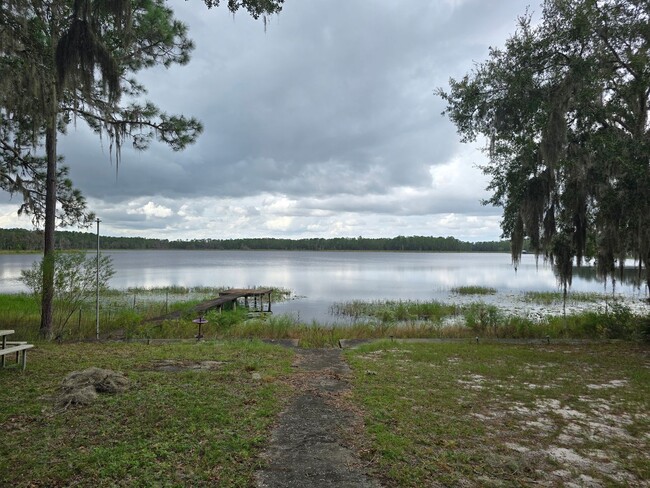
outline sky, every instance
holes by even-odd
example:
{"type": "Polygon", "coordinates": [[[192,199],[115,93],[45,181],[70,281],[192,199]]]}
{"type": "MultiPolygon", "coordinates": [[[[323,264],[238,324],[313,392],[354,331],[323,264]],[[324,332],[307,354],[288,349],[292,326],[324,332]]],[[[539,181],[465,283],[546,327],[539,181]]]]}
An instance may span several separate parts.
{"type": "MultiPolygon", "coordinates": [[[[453,236],[466,241],[498,240],[502,209],[483,205],[488,181],[477,166],[486,161],[481,142],[463,145],[451,121],[441,114],[445,106],[434,90],[447,87],[449,78],[460,78],[488,56],[489,46],[500,47],[516,29],[516,20],[529,7],[533,16],[541,10],[540,3],[521,0],[286,0],[282,13],[269,19],[266,27],[242,11],[233,17],[224,6],[208,10],[200,0],[175,0],[168,2],[179,20],[187,24],[196,47],[187,66],[155,67],[137,76],[148,89],[146,97],[166,112],[198,117],[205,129],[196,144],[179,153],[158,142],[142,153],[124,145],[119,171],[111,157],[108,139],[101,140],[80,121],[58,143],[73,182],[87,198],[89,209],[100,217],[102,235],[183,239],[265,237],[287,238],[336,237],[393,237],[399,235],[453,236]]],[[[0,228],[33,228],[29,219],[16,217],[20,196],[0,193],[0,228]]]]}

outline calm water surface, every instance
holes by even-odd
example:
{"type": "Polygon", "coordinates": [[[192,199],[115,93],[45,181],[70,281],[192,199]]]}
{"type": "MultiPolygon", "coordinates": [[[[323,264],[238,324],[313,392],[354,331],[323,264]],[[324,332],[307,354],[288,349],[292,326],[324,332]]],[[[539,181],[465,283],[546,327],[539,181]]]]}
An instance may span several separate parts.
{"type": "MultiPolygon", "coordinates": [[[[477,297],[463,298],[452,295],[450,289],[457,286],[476,285],[496,288],[499,294],[482,299],[500,304],[508,303],[514,308],[531,306],[515,302],[526,291],[554,291],[558,289],[556,279],[550,267],[541,263],[537,266],[533,255],[524,255],[517,271],[513,269],[509,254],[447,253],[311,252],[273,251],[106,251],[112,258],[116,274],[109,284],[113,288],[178,286],[251,287],[258,286],[281,287],[291,289],[297,298],[274,306],[274,313],[290,313],[304,320],[336,320],[327,314],[331,303],[353,300],[434,300],[460,301],[477,299],[477,297]]],[[[29,268],[39,255],[0,255],[0,293],[27,291],[18,280],[21,270],[29,268]]],[[[574,278],[572,290],[584,292],[603,292],[604,284],[596,279],[593,270],[581,270],[574,278]]],[[[619,283],[615,289],[629,300],[636,302],[647,294],[645,289],[638,290],[629,283],[619,283]]]]}

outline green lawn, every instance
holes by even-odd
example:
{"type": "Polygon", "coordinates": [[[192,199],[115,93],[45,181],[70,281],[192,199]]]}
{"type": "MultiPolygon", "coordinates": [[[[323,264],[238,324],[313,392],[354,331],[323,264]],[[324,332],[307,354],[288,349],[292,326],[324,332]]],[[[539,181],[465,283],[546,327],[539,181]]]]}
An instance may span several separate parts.
{"type": "Polygon", "coordinates": [[[265,446],[271,425],[287,397],[288,388],[277,379],[289,372],[292,351],[256,342],[235,343],[178,344],[161,346],[137,344],[70,344],[66,345],[38,344],[29,354],[28,369],[23,373],[13,367],[0,370],[0,427],[2,434],[0,445],[0,486],[251,486],[253,473],[260,464],[259,452],[265,446]],[[126,373],[132,385],[126,393],[115,395],[102,395],[90,406],[57,410],[52,400],[62,379],[72,371],[84,369],[92,365],[126,373]],[[175,360],[178,364],[188,366],[200,361],[218,361],[214,370],[188,370],[173,372],[155,370],[160,360],[175,360]],[[254,378],[252,373],[259,373],[261,379],[254,378]]]}
{"type": "MultiPolygon", "coordinates": [[[[350,442],[385,486],[527,486],[599,483],[603,486],[640,486],[650,475],[650,348],[633,343],[549,344],[525,345],[481,343],[403,343],[383,340],[345,353],[353,371],[351,398],[365,422],[350,442]]],[[[292,351],[255,340],[155,345],[114,343],[38,344],[29,354],[28,368],[24,373],[12,366],[0,371],[0,486],[252,486],[277,415],[291,397],[292,351]],[[124,372],[132,384],[126,394],[101,395],[92,406],[57,409],[53,401],[62,379],[70,372],[93,366],[124,372]],[[209,370],[187,369],[209,360],[209,370]],[[179,367],[181,371],[164,371],[160,365],[179,367]]]]}

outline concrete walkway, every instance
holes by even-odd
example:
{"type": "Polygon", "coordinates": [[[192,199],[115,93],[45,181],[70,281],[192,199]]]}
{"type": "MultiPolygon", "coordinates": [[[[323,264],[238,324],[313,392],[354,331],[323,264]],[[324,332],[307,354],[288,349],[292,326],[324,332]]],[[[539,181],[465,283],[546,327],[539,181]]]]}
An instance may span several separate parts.
{"type": "Polygon", "coordinates": [[[268,462],[267,468],[256,475],[258,488],[291,487],[304,487],[379,488],[380,484],[366,476],[361,462],[352,450],[345,445],[345,439],[352,435],[353,425],[360,420],[346,405],[344,397],[349,388],[348,377],[351,371],[342,358],[340,350],[332,349],[297,350],[296,372],[290,379],[297,391],[293,401],[281,415],[277,426],[272,435],[270,447],[264,455],[268,462]]]}

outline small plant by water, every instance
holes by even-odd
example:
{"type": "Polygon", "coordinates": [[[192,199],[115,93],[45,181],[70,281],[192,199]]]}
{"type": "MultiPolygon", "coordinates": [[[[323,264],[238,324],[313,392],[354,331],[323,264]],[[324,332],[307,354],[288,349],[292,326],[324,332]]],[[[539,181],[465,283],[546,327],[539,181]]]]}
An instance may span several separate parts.
{"type": "Polygon", "coordinates": [[[453,287],[450,291],[455,294],[462,295],[493,295],[497,293],[496,289],[491,287],[477,286],[461,286],[457,287],[453,287]]]}
{"type": "MultiPolygon", "coordinates": [[[[524,301],[544,305],[563,304],[563,292],[557,291],[528,291],[523,294],[524,301]]],[[[567,292],[567,302],[575,302],[598,303],[610,300],[612,300],[612,295],[592,292],[567,292]]]]}

